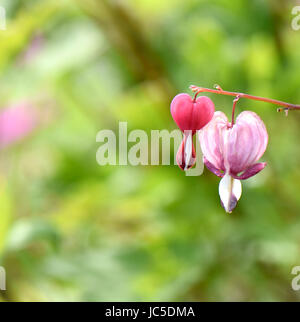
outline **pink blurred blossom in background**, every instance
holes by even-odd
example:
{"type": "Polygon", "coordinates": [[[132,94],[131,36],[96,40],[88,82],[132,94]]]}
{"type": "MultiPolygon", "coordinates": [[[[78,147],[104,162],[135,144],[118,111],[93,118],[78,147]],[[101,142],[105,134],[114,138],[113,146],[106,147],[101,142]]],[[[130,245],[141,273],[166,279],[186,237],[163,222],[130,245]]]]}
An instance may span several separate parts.
{"type": "Polygon", "coordinates": [[[25,102],[19,102],[21,103],[14,104],[4,109],[0,110],[0,147],[2,148],[17,142],[19,141],[28,135],[36,128],[37,124],[37,113],[31,103],[25,102]]]}

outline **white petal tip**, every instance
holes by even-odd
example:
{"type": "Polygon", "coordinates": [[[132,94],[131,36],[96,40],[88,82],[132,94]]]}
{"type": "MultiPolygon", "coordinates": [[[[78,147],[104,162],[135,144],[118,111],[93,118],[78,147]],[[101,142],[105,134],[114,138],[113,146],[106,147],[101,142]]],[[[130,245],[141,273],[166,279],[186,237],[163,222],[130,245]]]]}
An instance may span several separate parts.
{"type": "Polygon", "coordinates": [[[226,174],[221,180],[219,186],[219,193],[222,207],[224,208],[227,213],[231,213],[234,208],[236,207],[237,203],[241,196],[242,190],[242,186],[240,180],[235,179],[233,178],[228,174],[226,174]]]}

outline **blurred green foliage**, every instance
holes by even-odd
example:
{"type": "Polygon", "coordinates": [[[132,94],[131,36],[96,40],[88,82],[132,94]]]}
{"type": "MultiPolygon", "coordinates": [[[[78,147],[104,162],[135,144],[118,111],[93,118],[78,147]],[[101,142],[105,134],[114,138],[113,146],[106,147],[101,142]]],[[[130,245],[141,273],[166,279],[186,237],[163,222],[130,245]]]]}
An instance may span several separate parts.
{"type": "MultiPolygon", "coordinates": [[[[291,111],[288,118],[276,112],[276,107],[249,101],[240,101],[238,110],[251,109],[259,114],[267,126],[270,139],[268,148],[263,158],[269,164],[263,172],[243,184],[243,195],[234,213],[228,216],[220,206],[218,191],[219,179],[207,171],[201,177],[187,177],[175,166],[98,166],[95,157],[99,144],[95,142],[96,133],[102,129],[118,130],[118,121],[128,121],[128,129],[176,129],[169,113],[169,103],[177,92],[186,92],[191,84],[208,87],[218,82],[224,89],[243,92],[300,103],[300,33],[291,28],[293,1],[233,0],[126,0],[122,1],[102,0],[53,1],[49,0],[2,0],[1,5],[7,9],[7,31],[0,31],[0,87],[1,107],[26,99],[38,107],[44,121],[32,134],[13,146],[2,149],[0,158],[0,262],[7,270],[7,292],[0,291],[0,301],[91,301],[178,300],[299,301],[300,293],[291,289],[292,267],[300,264],[300,183],[299,114],[291,111]],[[36,50],[32,43],[36,36],[42,37],[41,43],[36,50]]],[[[232,101],[229,97],[211,96],[217,107],[229,115],[232,101]]]]}

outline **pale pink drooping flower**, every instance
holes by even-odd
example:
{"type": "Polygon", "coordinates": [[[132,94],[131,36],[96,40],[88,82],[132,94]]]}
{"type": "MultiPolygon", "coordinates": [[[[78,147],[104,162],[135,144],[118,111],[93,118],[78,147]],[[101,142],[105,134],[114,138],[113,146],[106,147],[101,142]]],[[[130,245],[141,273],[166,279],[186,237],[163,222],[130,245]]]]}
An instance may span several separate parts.
{"type": "Polygon", "coordinates": [[[210,122],[203,129],[199,131],[199,138],[203,154],[204,163],[208,169],[216,175],[222,178],[219,185],[219,193],[222,205],[227,212],[232,212],[241,196],[242,188],[240,180],[244,180],[253,176],[262,170],[266,165],[266,163],[257,163],[264,153],[268,143],[268,134],[264,123],[256,113],[249,111],[242,112],[237,118],[235,124],[231,125],[223,112],[217,111],[210,122]]]}

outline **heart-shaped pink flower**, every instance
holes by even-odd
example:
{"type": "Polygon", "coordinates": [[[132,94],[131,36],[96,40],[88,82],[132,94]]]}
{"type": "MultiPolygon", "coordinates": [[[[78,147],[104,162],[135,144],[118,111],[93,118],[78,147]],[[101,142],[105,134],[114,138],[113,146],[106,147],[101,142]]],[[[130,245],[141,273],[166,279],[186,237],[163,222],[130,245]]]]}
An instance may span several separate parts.
{"type": "Polygon", "coordinates": [[[212,118],[214,114],[215,109],[214,104],[209,98],[205,96],[201,96],[195,99],[191,98],[188,94],[182,94],[184,93],[176,95],[171,104],[171,113],[174,120],[183,133],[184,137],[181,145],[177,153],[176,159],[179,166],[182,170],[186,170],[193,166],[196,159],[195,154],[195,150],[193,144],[193,136],[197,130],[199,130],[207,124],[212,118]]]}

